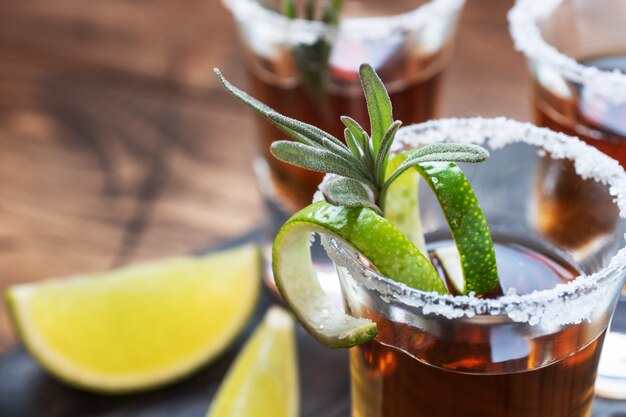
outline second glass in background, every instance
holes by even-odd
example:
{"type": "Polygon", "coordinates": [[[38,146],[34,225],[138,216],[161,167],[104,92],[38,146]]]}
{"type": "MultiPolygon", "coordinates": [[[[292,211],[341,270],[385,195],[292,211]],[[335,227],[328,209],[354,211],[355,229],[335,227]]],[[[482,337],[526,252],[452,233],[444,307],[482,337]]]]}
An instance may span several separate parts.
{"type": "MultiPolygon", "coordinates": [[[[567,0],[544,2],[529,0],[518,0],[509,15],[511,32],[517,48],[526,55],[533,83],[533,108],[536,123],[581,138],[626,166],[626,33],[624,26],[626,15],[626,2],[619,0],[567,0]]],[[[543,205],[539,209],[543,230],[568,248],[580,250],[593,250],[583,246],[584,239],[576,235],[575,229],[558,225],[594,221],[599,228],[610,232],[616,225],[612,221],[615,208],[610,200],[592,198],[572,204],[568,197],[586,185],[575,175],[573,166],[564,161],[558,164],[544,162],[543,169],[558,173],[550,185],[552,198],[543,200],[543,205]],[[593,211],[603,211],[606,215],[602,218],[592,216],[593,211]]],[[[610,333],[607,337],[596,387],[598,394],[613,398],[626,398],[626,301],[622,300],[618,305],[610,333]]]]}
{"type": "MultiPolygon", "coordinates": [[[[318,9],[308,12],[303,1],[295,1],[298,19],[289,19],[280,13],[282,0],[223,0],[236,19],[250,84],[248,90],[253,96],[283,114],[319,127],[340,139],[344,137],[340,116],[349,115],[367,128],[368,124],[367,111],[359,80],[358,70],[360,63],[367,62],[374,67],[387,87],[394,106],[394,117],[406,124],[428,120],[434,117],[441,74],[451,56],[453,36],[464,0],[437,0],[427,1],[403,0],[375,1],[343,0],[339,25],[320,22],[330,1],[317,1],[318,9]]],[[[269,153],[271,141],[286,138],[284,134],[265,121],[257,119],[261,158],[257,162],[256,169],[264,198],[274,213],[276,223],[282,224],[284,217],[309,204],[322,176],[278,161],[269,153]]]]}

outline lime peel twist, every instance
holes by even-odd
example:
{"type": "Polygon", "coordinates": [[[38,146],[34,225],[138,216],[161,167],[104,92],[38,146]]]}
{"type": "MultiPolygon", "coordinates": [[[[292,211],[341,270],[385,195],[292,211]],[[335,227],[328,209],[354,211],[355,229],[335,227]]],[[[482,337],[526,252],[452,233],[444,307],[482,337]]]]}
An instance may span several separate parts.
{"type": "MultiPolygon", "coordinates": [[[[345,143],[316,127],[281,115],[232,85],[216,70],[218,77],[227,90],[296,141],[275,141],[271,147],[272,154],[280,160],[306,169],[339,176],[320,187],[326,202],[316,203],[295,214],[279,231],[273,246],[273,271],[278,288],[285,301],[307,330],[320,342],[331,347],[349,347],[369,340],[377,334],[375,324],[368,320],[351,317],[332,304],[320,287],[313,268],[309,246],[312,232],[337,237],[363,254],[384,276],[423,291],[448,292],[444,283],[428,260],[420,225],[417,187],[410,188],[422,176],[435,194],[443,210],[459,254],[462,276],[450,279],[458,293],[488,294],[497,286],[498,280],[493,243],[483,214],[467,179],[455,162],[481,162],[488,158],[488,152],[480,146],[469,144],[437,143],[415,149],[389,161],[393,141],[401,122],[393,121],[391,100],[381,80],[370,65],[362,64],[359,72],[370,118],[371,136],[353,119],[343,115],[345,143]],[[390,196],[401,201],[388,202],[390,196]],[[409,203],[403,209],[402,200],[409,203]]],[[[446,258],[449,264],[454,253],[446,258]]]]}
{"type": "Polygon", "coordinates": [[[273,249],[273,269],[275,281],[283,299],[307,330],[322,344],[334,348],[347,348],[364,342],[376,336],[376,325],[368,319],[350,317],[334,305],[322,289],[317,279],[310,254],[311,233],[317,233],[336,238],[348,243],[367,258],[383,275],[412,287],[425,288],[441,293],[447,293],[447,289],[431,263],[404,235],[387,220],[368,208],[351,208],[332,205],[324,201],[320,201],[304,208],[289,219],[281,229],[275,239],[273,249]]]}

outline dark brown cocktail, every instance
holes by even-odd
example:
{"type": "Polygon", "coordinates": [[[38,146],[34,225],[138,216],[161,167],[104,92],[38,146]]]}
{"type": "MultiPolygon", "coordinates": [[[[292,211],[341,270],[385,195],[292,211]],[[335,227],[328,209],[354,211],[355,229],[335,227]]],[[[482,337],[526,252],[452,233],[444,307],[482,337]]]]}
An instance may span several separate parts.
{"type": "MultiPolygon", "coordinates": [[[[510,416],[561,417],[586,416],[590,414],[593,388],[603,335],[587,341],[587,334],[594,331],[592,323],[584,323],[529,341],[521,338],[515,325],[500,327],[487,321],[480,326],[458,325],[451,328],[447,338],[438,338],[429,333],[408,325],[395,323],[376,315],[364,307],[353,313],[366,316],[376,321],[379,327],[379,339],[351,349],[351,367],[353,378],[354,417],[383,416],[387,417],[466,416],[471,417],[510,416]]],[[[558,262],[540,253],[518,245],[495,244],[500,276],[504,285],[516,288],[518,294],[547,289],[571,280],[579,273],[568,264],[558,262]]]]}

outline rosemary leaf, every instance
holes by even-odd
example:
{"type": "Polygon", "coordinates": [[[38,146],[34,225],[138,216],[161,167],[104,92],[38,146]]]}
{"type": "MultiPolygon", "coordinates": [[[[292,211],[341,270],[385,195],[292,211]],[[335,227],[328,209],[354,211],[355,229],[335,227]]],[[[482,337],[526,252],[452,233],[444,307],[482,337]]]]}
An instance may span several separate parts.
{"type": "MultiPolygon", "coordinates": [[[[373,162],[374,160],[373,151],[368,134],[361,125],[349,116],[341,116],[340,118],[343,123],[349,130],[359,144],[363,153],[362,162],[363,160],[363,165],[368,173],[374,173],[374,166],[373,162]]],[[[374,180],[374,174],[370,177],[374,180]]]]}
{"type": "Polygon", "coordinates": [[[364,148],[364,157],[363,162],[367,169],[368,178],[375,182],[375,175],[374,158],[372,144],[370,139],[366,132],[362,130],[361,135],[361,143],[364,148]]]}
{"type": "Polygon", "coordinates": [[[368,179],[364,179],[362,172],[355,168],[353,164],[347,163],[344,159],[328,150],[319,148],[314,148],[300,143],[289,141],[277,141],[272,143],[271,148],[271,153],[280,160],[309,170],[326,173],[331,173],[360,181],[366,181],[373,189],[373,184],[368,179]]]}
{"type": "Polygon", "coordinates": [[[367,104],[368,112],[370,117],[371,135],[373,146],[373,153],[377,154],[383,137],[385,133],[389,128],[393,121],[391,100],[382,82],[370,64],[362,64],[359,70],[362,84],[367,104]]]}
{"type": "Polygon", "coordinates": [[[347,178],[338,178],[328,182],[323,186],[322,193],[327,201],[332,204],[347,207],[366,207],[371,209],[382,215],[381,211],[371,200],[370,194],[362,183],[353,179],[347,178]]]}
{"type": "Polygon", "coordinates": [[[342,143],[337,139],[322,130],[318,128],[274,112],[270,112],[267,116],[272,122],[292,130],[303,137],[313,142],[313,147],[328,150],[338,157],[343,159],[346,164],[353,167],[364,176],[367,176],[367,170],[361,163],[359,157],[354,157],[350,150],[342,143]]]}
{"type": "Polygon", "coordinates": [[[475,163],[484,161],[490,156],[487,150],[477,145],[469,144],[464,145],[453,143],[441,143],[439,144],[434,144],[423,147],[411,152],[407,158],[389,177],[383,185],[381,193],[384,193],[390,184],[404,172],[408,169],[418,164],[426,162],[442,161],[475,163]]]}
{"type": "MultiPolygon", "coordinates": [[[[232,94],[245,104],[250,107],[278,128],[289,136],[307,145],[316,146],[316,141],[312,138],[310,138],[295,131],[295,130],[280,122],[285,119],[292,120],[281,115],[284,119],[277,118],[270,115],[279,115],[276,111],[236,87],[226,80],[218,69],[214,69],[214,71],[225,88],[232,94]]],[[[339,140],[331,135],[313,126],[300,122],[296,122],[309,128],[319,136],[320,135],[337,144],[343,146],[339,140]]]]}
{"type": "Polygon", "coordinates": [[[331,0],[325,9],[322,15],[322,21],[327,24],[337,24],[339,21],[340,12],[342,5],[342,0],[331,0]]]}
{"type": "MultiPolygon", "coordinates": [[[[348,116],[341,116],[340,119],[342,122],[350,131],[355,138],[360,141],[364,133],[366,133],[365,129],[355,120],[348,116]]],[[[361,143],[361,148],[365,150],[365,147],[364,143],[361,143]]]]}
{"type": "Polygon", "coordinates": [[[454,160],[457,162],[481,162],[488,159],[489,155],[488,151],[480,146],[472,144],[444,143],[438,143],[425,146],[417,149],[409,153],[407,160],[423,157],[427,155],[453,153],[462,153],[467,160],[454,160]]]}
{"type": "Polygon", "coordinates": [[[395,138],[397,131],[401,125],[401,121],[394,121],[386,132],[382,139],[378,153],[376,157],[375,165],[376,175],[376,184],[382,184],[384,180],[386,171],[389,153],[392,144],[395,138]]]}
{"type": "MultiPolygon", "coordinates": [[[[224,87],[233,95],[245,104],[257,112],[258,114],[271,121],[268,117],[268,113],[276,113],[274,110],[233,85],[227,80],[225,78],[217,68],[214,68],[214,72],[224,87]]],[[[275,126],[288,135],[295,139],[307,144],[313,144],[305,138],[290,129],[272,122],[275,126]]]]}
{"type": "Polygon", "coordinates": [[[360,161],[362,160],[363,152],[359,141],[356,140],[354,136],[347,127],[344,131],[344,137],[349,149],[354,157],[360,161]]]}
{"type": "Polygon", "coordinates": [[[322,130],[316,127],[285,116],[273,111],[267,114],[267,118],[274,123],[291,130],[303,136],[322,147],[349,156],[351,155],[343,143],[333,136],[322,130]]]}
{"type": "Polygon", "coordinates": [[[297,16],[296,9],[295,0],[282,0],[282,5],[281,10],[283,15],[290,19],[295,19],[297,16]]]}

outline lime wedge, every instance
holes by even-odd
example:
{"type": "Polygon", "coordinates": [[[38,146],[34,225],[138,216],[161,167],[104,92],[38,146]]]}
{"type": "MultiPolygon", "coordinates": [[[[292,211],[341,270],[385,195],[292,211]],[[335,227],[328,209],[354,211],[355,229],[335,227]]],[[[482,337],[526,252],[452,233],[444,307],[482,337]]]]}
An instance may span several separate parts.
{"type": "Polygon", "coordinates": [[[306,330],[322,344],[332,348],[350,347],[372,339],[377,334],[376,325],[368,319],[350,317],[332,303],[321,288],[314,271],[310,251],[311,233],[319,233],[340,239],[351,245],[371,262],[385,276],[413,287],[446,294],[448,290],[432,265],[404,235],[388,221],[368,208],[351,208],[335,206],[323,201],[313,204],[299,211],[285,223],[276,236],[273,247],[273,270],[276,283],[285,303],[289,306],[306,330]]]}
{"type": "Polygon", "coordinates": [[[264,417],[297,417],[299,412],[299,398],[295,341],[293,320],[289,314],[279,307],[272,307],[239,354],[222,383],[208,412],[206,417],[241,417],[245,416],[264,417]]]}
{"type": "Polygon", "coordinates": [[[179,257],[125,267],[108,272],[69,277],[13,287],[8,290],[7,297],[14,322],[24,343],[37,361],[53,375],[72,385],[93,391],[113,393],[141,390],[164,384],[190,373],[221,353],[233,340],[243,327],[250,316],[259,293],[260,281],[260,258],[258,249],[252,245],[202,257],[179,257]]]}

